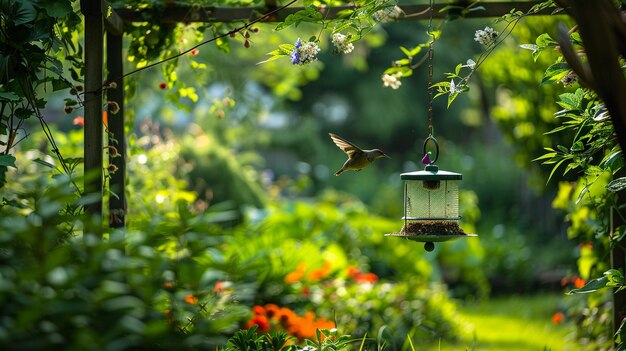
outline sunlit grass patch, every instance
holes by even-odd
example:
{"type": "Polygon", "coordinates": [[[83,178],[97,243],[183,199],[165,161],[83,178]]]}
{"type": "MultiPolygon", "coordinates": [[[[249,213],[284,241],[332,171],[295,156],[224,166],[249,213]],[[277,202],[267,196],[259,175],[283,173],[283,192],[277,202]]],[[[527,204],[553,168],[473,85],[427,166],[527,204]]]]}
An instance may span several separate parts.
{"type": "MultiPolygon", "coordinates": [[[[566,321],[555,325],[552,318],[567,297],[562,295],[554,294],[547,295],[543,294],[534,296],[521,296],[501,297],[478,303],[467,303],[459,309],[459,317],[466,321],[470,330],[470,335],[475,335],[475,340],[464,338],[454,343],[443,340],[440,347],[441,351],[450,350],[471,350],[475,341],[475,350],[486,351],[515,351],[550,350],[554,351],[569,350],[580,350],[580,346],[576,345],[569,335],[573,330],[572,324],[566,321]]],[[[435,344],[430,346],[429,350],[439,350],[439,345],[435,344]]]]}

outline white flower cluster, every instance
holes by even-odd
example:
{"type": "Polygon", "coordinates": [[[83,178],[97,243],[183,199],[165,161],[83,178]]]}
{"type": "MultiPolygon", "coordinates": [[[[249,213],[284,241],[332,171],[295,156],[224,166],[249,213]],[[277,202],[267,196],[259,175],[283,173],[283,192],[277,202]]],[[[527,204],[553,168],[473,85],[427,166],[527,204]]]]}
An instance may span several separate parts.
{"type": "Polygon", "coordinates": [[[576,74],[572,71],[569,71],[566,76],[562,77],[560,81],[563,85],[565,87],[569,87],[573,85],[578,82],[578,78],[576,74]]]}
{"type": "Polygon", "coordinates": [[[474,40],[486,47],[489,47],[494,44],[499,34],[499,33],[492,28],[486,26],[484,30],[478,30],[475,32],[475,36],[474,40]]]}
{"type": "Polygon", "coordinates": [[[301,64],[306,64],[314,61],[317,60],[317,55],[320,51],[320,49],[318,45],[314,42],[308,42],[304,44],[303,44],[299,51],[300,51],[300,60],[301,64]]]}
{"type": "Polygon", "coordinates": [[[349,41],[349,37],[343,34],[339,33],[335,33],[332,37],[332,42],[336,49],[340,52],[347,54],[353,51],[354,49],[354,45],[350,42],[349,41]]]}
{"type": "Polygon", "coordinates": [[[395,90],[399,88],[401,86],[401,82],[399,78],[401,77],[401,73],[396,73],[394,74],[385,74],[382,76],[383,86],[385,87],[389,87],[395,90]]]}
{"type": "Polygon", "coordinates": [[[310,63],[317,60],[317,55],[320,51],[319,46],[314,42],[306,42],[303,45],[299,37],[295,44],[295,48],[290,55],[290,59],[293,64],[298,64],[302,65],[310,63]]]}
{"type": "Polygon", "coordinates": [[[392,6],[386,7],[374,13],[373,18],[378,22],[384,23],[391,22],[398,19],[404,15],[404,11],[396,5],[392,6]]]}

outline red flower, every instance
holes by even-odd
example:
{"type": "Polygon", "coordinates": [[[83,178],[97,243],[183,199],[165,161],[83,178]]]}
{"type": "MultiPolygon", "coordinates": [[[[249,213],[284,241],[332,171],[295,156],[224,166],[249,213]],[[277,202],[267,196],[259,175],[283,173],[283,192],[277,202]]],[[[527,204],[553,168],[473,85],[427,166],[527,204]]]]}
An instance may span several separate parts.
{"type": "Polygon", "coordinates": [[[257,305],[255,305],[252,310],[255,315],[265,315],[266,313],[266,312],[263,306],[257,305]]]}
{"type": "Polygon", "coordinates": [[[561,323],[565,320],[565,315],[561,312],[557,312],[553,314],[552,319],[552,323],[555,325],[557,325],[561,323]]]}
{"type": "Polygon", "coordinates": [[[256,315],[246,324],[245,328],[248,329],[252,327],[253,325],[257,325],[258,327],[257,329],[259,332],[266,333],[270,331],[270,326],[269,321],[266,316],[260,315],[256,315]]]}
{"type": "Polygon", "coordinates": [[[199,52],[199,50],[197,49],[192,49],[190,52],[190,54],[194,56],[198,54],[199,52]]]}

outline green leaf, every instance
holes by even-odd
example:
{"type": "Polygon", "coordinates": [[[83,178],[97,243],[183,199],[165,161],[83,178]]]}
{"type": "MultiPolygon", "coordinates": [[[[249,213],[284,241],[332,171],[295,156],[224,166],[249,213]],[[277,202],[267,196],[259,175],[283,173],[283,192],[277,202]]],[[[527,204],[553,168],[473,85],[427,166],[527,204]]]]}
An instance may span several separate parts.
{"type": "Polygon", "coordinates": [[[52,0],[42,1],[40,0],[38,4],[50,17],[58,18],[62,18],[66,16],[72,12],[72,7],[69,1],[65,0],[52,0]]]}
{"type": "Polygon", "coordinates": [[[545,33],[536,38],[536,43],[539,48],[553,47],[555,47],[559,44],[556,41],[551,38],[548,34],[545,33]]]}
{"type": "Polygon", "coordinates": [[[13,92],[0,92],[0,99],[2,100],[15,101],[19,101],[20,99],[18,95],[17,95],[13,92]]]}
{"type": "Polygon", "coordinates": [[[579,88],[575,93],[568,93],[560,94],[559,97],[560,101],[557,102],[560,106],[566,109],[571,110],[577,110],[581,108],[584,95],[583,90],[579,88]]]}
{"type": "Polygon", "coordinates": [[[401,77],[408,77],[412,75],[413,71],[410,67],[406,66],[403,66],[399,67],[391,67],[385,70],[383,74],[387,74],[391,75],[399,73],[401,74],[401,77]]]}
{"type": "Polygon", "coordinates": [[[11,155],[4,154],[0,155],[0,166],[10,167],[17,168],[15,164],[16,158],[12,155],[11,155]]]}
{"type": "Polygon", "coordinates": [[[569,153],[569,151],[565,146],[561,145],[557,145],[557,149],[562,152],[565,153],[569,153]]]}
{"type": "Polygon", "coordinates": [[[56,169],[56,167],[52,164],[48,162],[38,158],[36,159],[34,159],[33,162],[37,163],[50,168],[52,169],[56,169]]]}
{"type": "Polygon", "coordinates": [[[15,10],[15,12],[10,14],[10,18],[12,19],[14,25],[17,26],[31,23],[36,19],[37,11],[34,7],[32,3],[28,1],[22,2],[16,2],[15,10]]]}
{"type": "Polygon", "coordinates": [[[626,189],[626,177],[621,177],[611,181],[606,187],[608,191],[614,192],[618,192],[624,189],[626,189]]]}
{"type": "Polygon", "coordinates": [[[542,79],[541,84],[542,85],[549,83],[559,82],[563,77],[565,77],[570,70],[569,64],[560,62],[562,63],[556,63],[548,67],[542,79]]]}
{"type": "Polygon", "coordinates": [[[447,107],[448,109],[459,94],[459,92],[454,91],[456,92],[451,92],[448,97],[447,107]]]}
{"type": "Polygon", "coordinates": [[[413,54],[412,56],[411,51],[406,48],[402,46],[400,46],[401,51],[408,57],[413,57],[413,54]]]}
{"type": "Polygon", "coordinates": [[[589,281],[586,285],[581,288],[571,290],[571,291],[567,293],[570,295],[575,294],[588,293],[596,291],[600,289],[606,288],[609,281],[607,277],[600,277],[602,278],[597,278],[589,281]]]}
{"type": "Polygon", "coordinates": [[[566,159],[565,158],[556,163],[556,164],[553,168],[550,174],[546,183],[549,183],[551,179],[555,172],[564,161],[566,161],[566,159]]]}
{"type": "Polygon", "coordinates": [[[552,158],[557,155],[556,152],[552,152],[545,154],[532,160],[532,162],[539,161],[539,160],[548,159],[552,158]]]}
{"type": "Polygon", "coordinates": [[[419,45],[415,47],[410,51],[411,56],[413,57],[417,55],[421,52],[422,48],[422,46],[419,46],[419,45]]]}

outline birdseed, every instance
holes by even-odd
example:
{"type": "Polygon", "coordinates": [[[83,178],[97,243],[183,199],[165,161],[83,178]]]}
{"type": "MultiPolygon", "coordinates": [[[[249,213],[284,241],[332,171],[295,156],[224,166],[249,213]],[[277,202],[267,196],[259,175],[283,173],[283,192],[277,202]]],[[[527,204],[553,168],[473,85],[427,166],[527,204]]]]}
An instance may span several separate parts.
{"type": "Polygon", "coordinates": [[[401,234],[414,235],[467,235],[460,227],[456,221],[420,221],[418,222],[409,222],[401,229],[401,234]]]}

